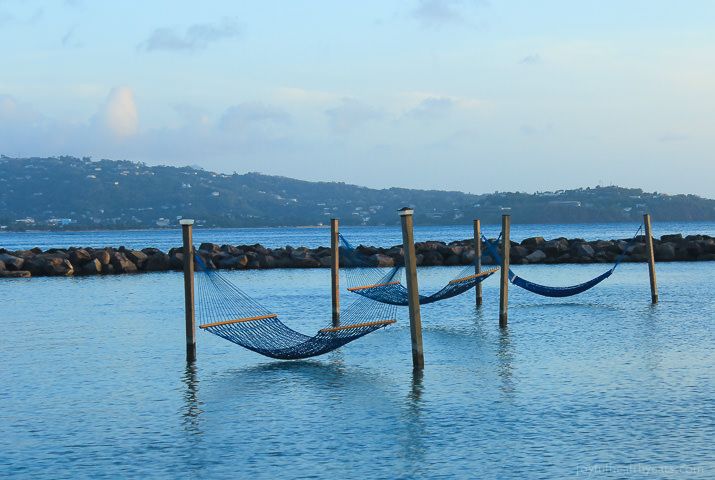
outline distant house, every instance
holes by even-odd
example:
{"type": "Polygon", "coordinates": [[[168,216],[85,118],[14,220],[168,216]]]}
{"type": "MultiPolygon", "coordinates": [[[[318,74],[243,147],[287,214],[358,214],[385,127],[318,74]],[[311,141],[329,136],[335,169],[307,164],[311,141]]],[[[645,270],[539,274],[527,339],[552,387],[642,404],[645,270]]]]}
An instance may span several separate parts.
{"type": "Polygon", "coordinates": [[[46,222],[50,225],[57,226],[65,226],[70,225],[77,222],[70,218],[51,218],[46,222]]]}

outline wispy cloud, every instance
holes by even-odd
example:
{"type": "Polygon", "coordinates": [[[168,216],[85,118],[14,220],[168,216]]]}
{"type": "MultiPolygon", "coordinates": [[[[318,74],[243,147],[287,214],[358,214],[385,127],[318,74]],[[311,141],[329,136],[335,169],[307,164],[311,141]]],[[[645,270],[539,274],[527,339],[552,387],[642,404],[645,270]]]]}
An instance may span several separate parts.
{"type": "Polygon", "coordinates": [[[406,116],[422,119],[430,119],[442,117],[451,112],[455,107],[457,103],[454,99],[446,97],[428,97],[423,100],[415,107],[407,112],[406,116]]]}
{"type": "Polygon", "coordinates": [[[662,143],[677,142],[684,141],[689,139],[688,135],[678,132],[666,132],[658,136],[658,141],[662,143]]]}
{"type": "Polygon", "coordinates": [[[264,127],[280,124],[286,124],[290,122],[290,116],[284,111],[274,107],[260,103],[254,102],[246,102],[227,108],[219,120],[218,126],[221,130],[228,131],[244,131],[250,127],[260,126],[264,127]]]}
{"type": "Polygon", "coordinates": [[[8,12],[0,10],[0,25],[3,25],[9,23],[14,19],[13,15],[8,12]]]}
{"type": "Polygon", "coordinates": [[[351,98],[343,98],[340,105],[326,110],[325,113],[328,117],[332,128],[335,132],[342,133],[347,133],[372,120],[376,120],[383,117],[384,113],[378,109],[351,98]]]}
{"type": "Polygon", "coordinates": [[[488,5],[487,0],[419,0],[416,6],[411,12],[411,16],[416,19],[425,27],[437,27],[446,24],[466,23],[473,9],[488,5]]]}
{"type": "Polygon", "coordinates": [[[61,41],[62,46],[69,48],[74,48],[83,46],[83,43],[77,38],[76,34],[77,26],[73,26],[62,36],[61,41]]]}
{"type": "Polygon", "coordinates": [[[533,65],[542,63],[542,60],[539,54],[530,54],[520,59],[519,64],[526,65],[533,65]]]}
{"type": "Polygon", "coordinates": [[[235,20],[226,18],[218,23],[204,23],[191,25],[182,31],[174,28],[159,28],[153,31],[146,40],[138,45],[138,49],[149,52],[154,51],[179,51],[190,52],[205,49],[211,44],[219,41],[240,36],[241,30],[235,20]]]}

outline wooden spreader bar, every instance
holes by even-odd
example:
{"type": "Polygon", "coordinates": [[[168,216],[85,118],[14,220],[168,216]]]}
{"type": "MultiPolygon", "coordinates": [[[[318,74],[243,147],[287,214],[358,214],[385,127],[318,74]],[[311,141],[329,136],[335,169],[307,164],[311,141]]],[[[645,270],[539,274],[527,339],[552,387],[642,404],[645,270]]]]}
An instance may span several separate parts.
{"type": "Polygon", "coordinates": [[[392,282],[385,283],[379,284],[375,284],[363,286],[353,287],[347,289],[348,291],[352,291],[361,290],[379,287],[393,285],[397,285],[401,283],[398,281],[394,281],[392,282]]]}
{"type": "Polygon", "coordinates": [[[396,323],[396,320],[382,320],[380,321],[375,321],[356,324],[340,326],[338,327],[324,328],[318,331],[325,333],[358,328],[365,327],[380,325],[387,325],[391,324],[396,323]]]}
{"type": "Polygon", "coordinates": [[[484,276],[489,275],[499,270],[498,268],[492,268],[494,269],[485,270],[480,272],[480,273],[452,280],[448,283],[451,284],[459,283],[476,278],[482,277],[484,276]]]}
{"type": "Polygon", "coordinates": [[[216,322],[200,325],[200,328],[205,329],[212,327],[233,324],[254,321],[276,318],[279,315],[273,314],[257,316],[224,321],[216,322]]]}

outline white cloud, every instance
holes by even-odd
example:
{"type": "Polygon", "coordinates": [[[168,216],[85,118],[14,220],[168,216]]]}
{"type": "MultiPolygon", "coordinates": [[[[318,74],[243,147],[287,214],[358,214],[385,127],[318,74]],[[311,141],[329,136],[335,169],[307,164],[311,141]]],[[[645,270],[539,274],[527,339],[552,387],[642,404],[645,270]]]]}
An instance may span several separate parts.
{"type": "Polygon", "coordinates": [[[97,114],[96,120],[100,127],[117,139],[121,139],[135,135],[138,130],[138,112],[133,93],[129,87],[124,86],[113,88],[109,95],[97,114]]]}
{"type": "Polygon", "coordinates": [[[14,124],[17,125],[28,126],[41,120],[42,116],[31,107],[27,105],[18,102],[14,97],[7,95],[0,95],[0,125],[6,128],[14,124]]]}

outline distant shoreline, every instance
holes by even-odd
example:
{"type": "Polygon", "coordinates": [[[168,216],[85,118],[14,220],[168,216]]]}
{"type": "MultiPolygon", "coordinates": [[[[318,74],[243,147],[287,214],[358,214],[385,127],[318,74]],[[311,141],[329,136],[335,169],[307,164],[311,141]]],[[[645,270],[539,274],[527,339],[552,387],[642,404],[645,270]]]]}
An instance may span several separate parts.
{"type": "MultiPolygon", "coordinates": [[[[69,228],[49,228],[0,229],[0,234],[37,233],[49,233],[53,234],[62,233],[145,232],[181,231],[177,221],[177,226],[141,228],[79,228],[75,229],[69,228]]],[[[220,230],[254,230],[265,229],[269,230],[288,229],[329,229],[328,223],[323,225],[288,225],[266,226],[208,226],[195,225],[203,231],[220,230]]],[[[633,220],[624,220],[622,221],[587,222],[543,222],[535,223],[531,222],[518,224],[522,226],[545,225],[551,226],[558,225],[566,225],[570,226],[585,225],[589,226],[598,225],[634,225],[633,220]]],[[[439,228],[466,227],[471,228],[471,223],[452,223],[448,224],[418,223],[414,228],[439,228]]],[[[341,227],[356,228],[399,228],[399,222],[392,224],[358,224],[341,223],[341,227]]],[[[659,219],[660,222],[669,223],[700,224],[715,223],[715,220],[685,220],[659,219]]],[[[482,226],[500,226],[499,222],[482,222],[482,226]]]]}

